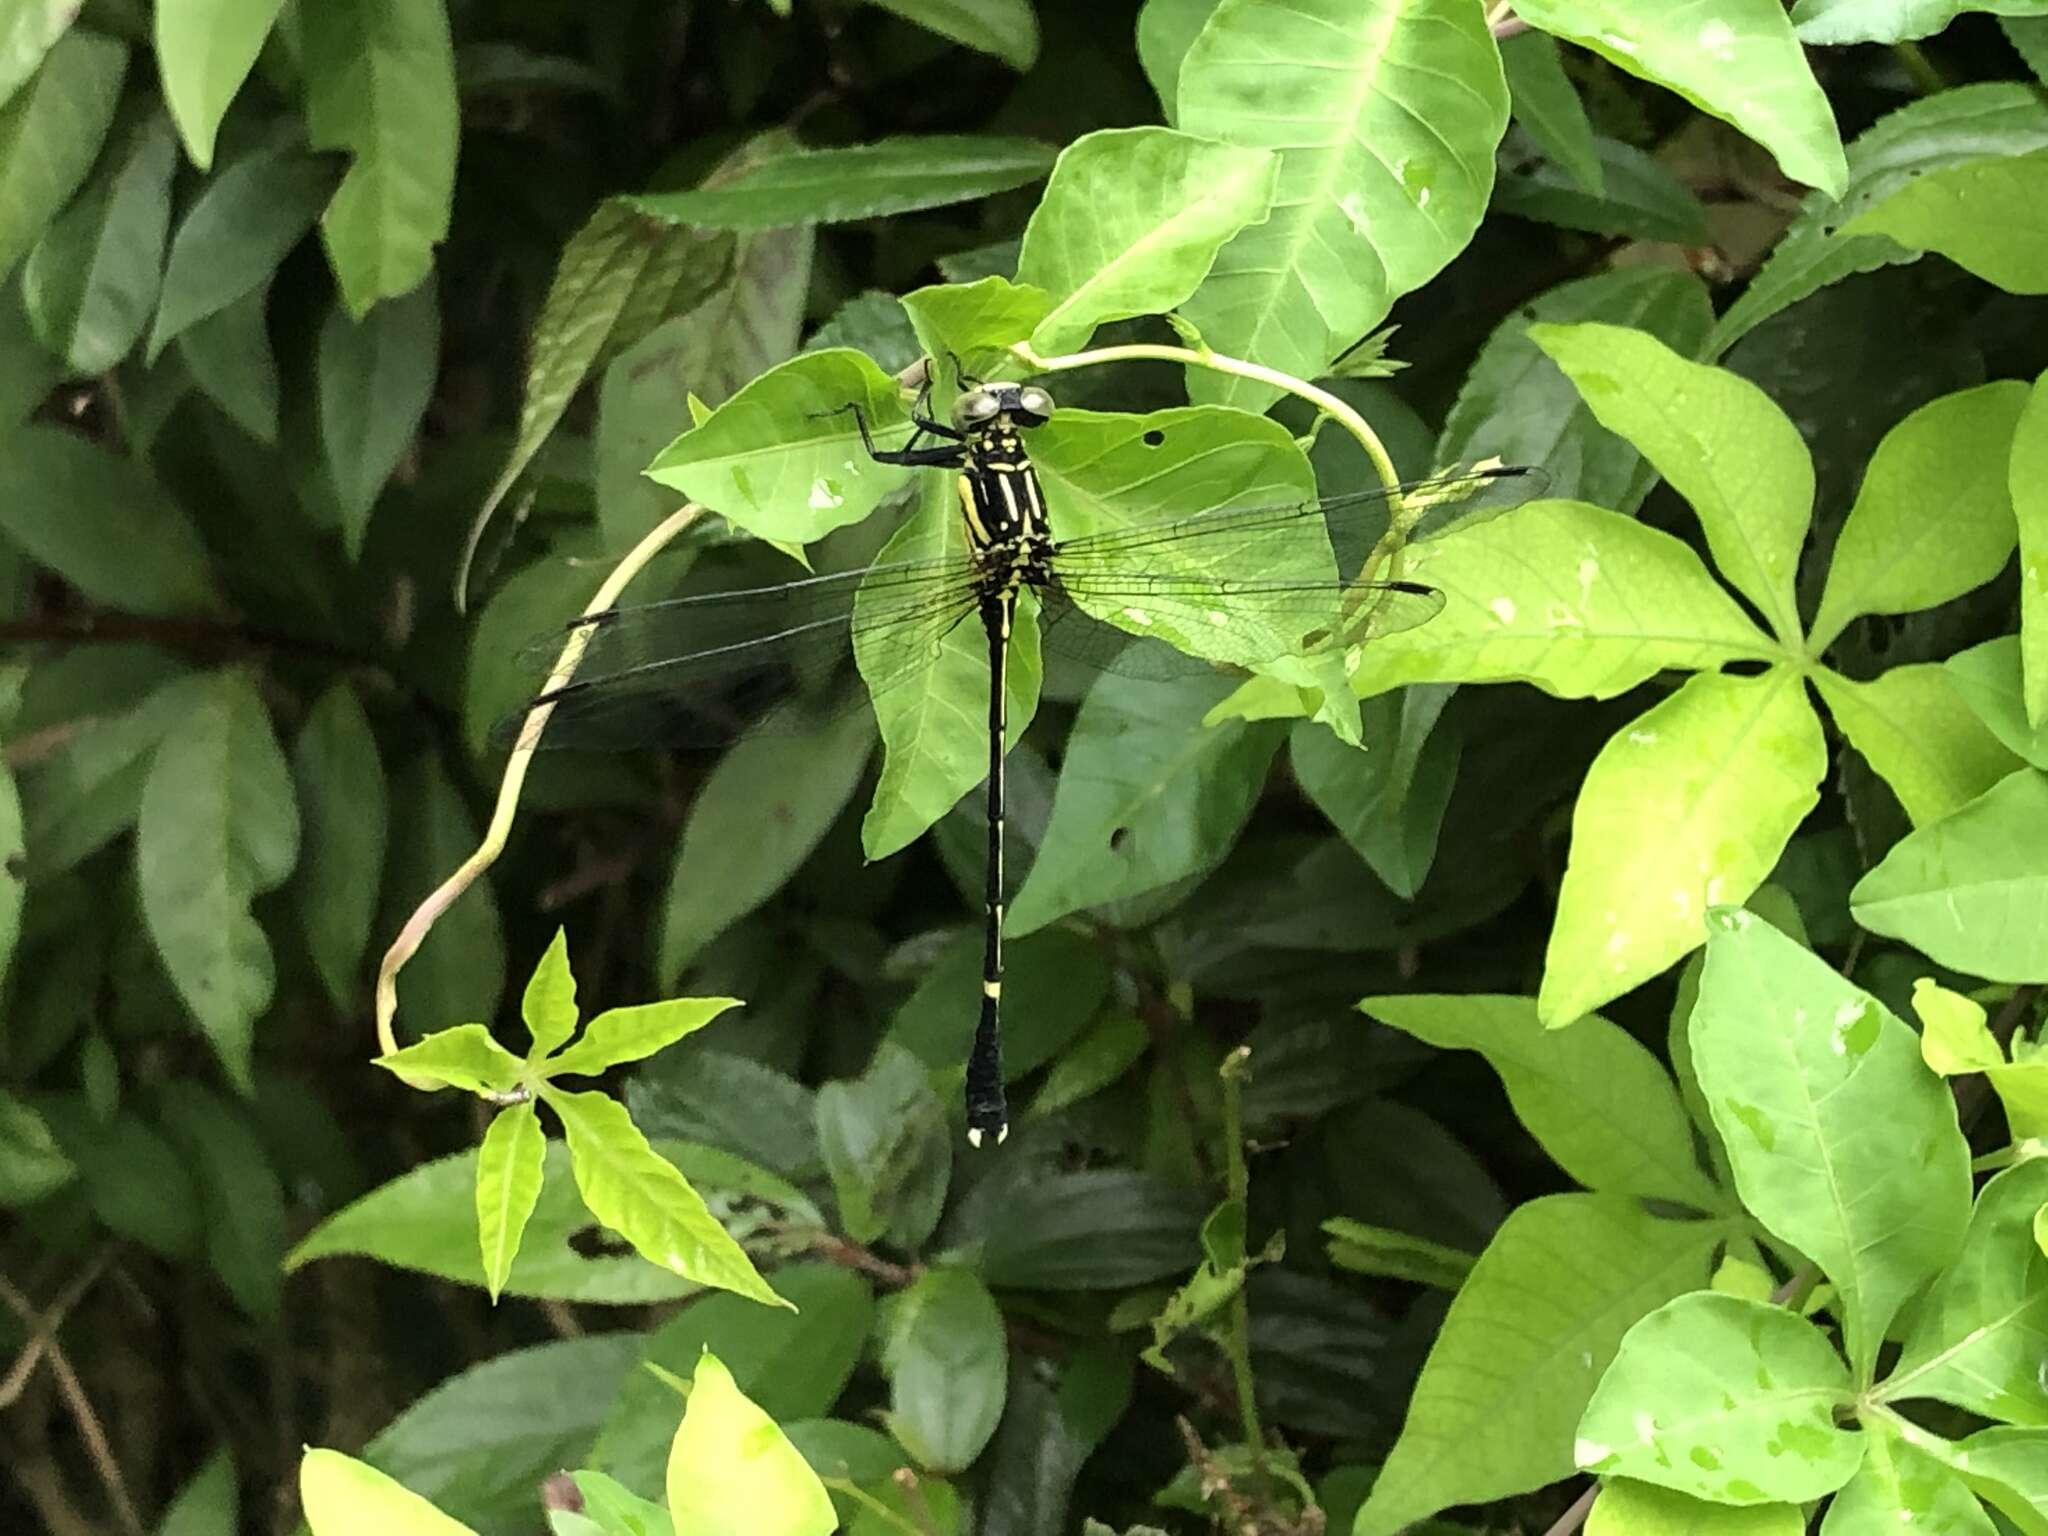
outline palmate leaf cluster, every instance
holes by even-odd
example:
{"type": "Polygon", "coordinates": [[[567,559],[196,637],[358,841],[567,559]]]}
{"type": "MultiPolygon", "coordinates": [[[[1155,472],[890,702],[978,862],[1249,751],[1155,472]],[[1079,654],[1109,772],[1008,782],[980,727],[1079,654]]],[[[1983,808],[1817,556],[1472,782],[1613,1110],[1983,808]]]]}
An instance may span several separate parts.
{"type": "Polygon", "coordinates": [[[810,0],[571,7],[489,0],[0,0],[0,855],[0,1350],[8,1354],[0,1529],[636,1535],[1165,1531],[2048,1532],[2048,1065],[2041,1029],[2048,907],[2048,5],[2031,0],[1144,0],[810,0]],[[961,553],[950,477],[872,462],[846,405],[895,446],[926,359],[942,414],[958,375],[1039,376],[1061,408],[1030,445],[1061,535],[1115,535],[1197,511],[1350,494],[1494,459],[1544,471],[1542,498],[1493,516],[1418,501],[1406,549],[1280,532],[1175,574],[1197,581],[1401,575],[1445,595],[1438,617],[1341,657],[1278,656],[1241,627],[1105,602],[1097,618],[1217,665],[1166,681],[1087,669],[1021,612],[1009,660],[1008,1143],[970,1156],[957,1102],[979,980],[987,655],[971,619],[915,670],[857,642],[873,706],[695,758],[542,755],[504,808],[492,727],[539,686],[530,657],[657,528],[669,541],[624,594],[635,602],[961,553]],[[502,858],[444,905],[441,885],[516,808],[502,858]]]}

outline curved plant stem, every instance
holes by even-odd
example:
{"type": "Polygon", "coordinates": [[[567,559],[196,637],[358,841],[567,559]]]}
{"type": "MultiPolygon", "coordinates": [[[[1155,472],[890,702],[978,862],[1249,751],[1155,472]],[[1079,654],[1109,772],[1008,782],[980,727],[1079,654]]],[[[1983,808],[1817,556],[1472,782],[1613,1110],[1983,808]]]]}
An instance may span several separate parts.
{"type": "MultiPolygon", "coordinates": [[[[526,774],[553,707],[548,703],[532,710],[509,757],[496,798],[492,819],[477,849],[429,895],[407,919],[380,963],[375,992],[375,1023],[380,1050],[388,1056],[399,1049],[392,1026],[397,1007],[397,977],[441,915],[498,857],[508,840],[526,774]]],[[[666,519],[626,553],[582,612],[587,617],[613,606],[624,589],[655,555],[699,518],[706,509],[690,502],[666,519]]],[[[579,666],[592,631],[584,626],[571,632],[541,692],[553,692],[570,682],[579,666]]]]}
{"type": "MultiPolygon", "coordinates": [[[[1228,1350],[1244,1435],[1254,1476],[1264,1483],[1266,1445],[1257,1406],[1251,1360],[1249,1303],[1242,1281],[1230,1299],[1228,1350]]],[[[1227,1056],[1219,1072],[1223,1089],[1223,1109],[1226,1163],[1226,1197],[1242,1211],[1248,1210],[1249,1189],[1242,1120],[1242,1084],[1251,1054],[1248,1046],[1240,1045],[1227,1056]]]]}

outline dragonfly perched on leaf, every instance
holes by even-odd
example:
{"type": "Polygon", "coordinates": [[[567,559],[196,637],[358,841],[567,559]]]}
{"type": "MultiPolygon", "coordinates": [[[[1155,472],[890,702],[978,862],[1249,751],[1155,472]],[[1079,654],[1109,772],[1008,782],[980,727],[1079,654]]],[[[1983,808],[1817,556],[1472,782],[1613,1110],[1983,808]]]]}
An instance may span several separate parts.
{"type": "Polygon", "coordinates": [[[1007,659],[1021,604],[1036,604],[1043,648],[1109,671],[1163,679],[1226,665],[1254,668],[1318,664],[1341,685],[1356,646],[1428,621],[1445,602],[1437,590],[1410,581],[1341,578],[1335,549],[1372,544],[1393,506],[1482,517],[1538,493],[1540,473],[1490,467],[1360,494],[1214,506],[1062,538],[1026,441],[1055,414],[1051,394],[1031,383],[965,381],[946,423],[925,414],[929,385],[910,415],[916,431],[900,448],[877,448],[857,407],[852,407],[865,449],[880,464],[955,471],[965,552],[938,558],[880,562],[856,571],[604,610],[570,626],[585,642],[574,677],[546,689],[502,729],[549,747],[628,749],[652,745],[705,746],[815,719],[818,688],[852,661],[872,698],[932,669],[956,629],[977,618],[986,640],[989,673],[985,949],[980,1011],[966,1074],[967,1135],[977,1147],[1008,1132],[1000,1040],[1007,659]]]}

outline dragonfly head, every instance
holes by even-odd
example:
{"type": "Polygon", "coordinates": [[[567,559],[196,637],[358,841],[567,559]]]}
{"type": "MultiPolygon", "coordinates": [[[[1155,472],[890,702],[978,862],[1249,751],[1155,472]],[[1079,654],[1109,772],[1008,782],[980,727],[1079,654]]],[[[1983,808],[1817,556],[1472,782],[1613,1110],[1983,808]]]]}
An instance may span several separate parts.
{"type": "Polygon", "coordinates": [[[1004,382],[982,384],[967,391],[956,400],[952,413],[954,425],[963,432],[978,433],[1000,425],[1031,427],[1044,425],[1055,409],[1051,396],[1038,386],[1004,382]]]}

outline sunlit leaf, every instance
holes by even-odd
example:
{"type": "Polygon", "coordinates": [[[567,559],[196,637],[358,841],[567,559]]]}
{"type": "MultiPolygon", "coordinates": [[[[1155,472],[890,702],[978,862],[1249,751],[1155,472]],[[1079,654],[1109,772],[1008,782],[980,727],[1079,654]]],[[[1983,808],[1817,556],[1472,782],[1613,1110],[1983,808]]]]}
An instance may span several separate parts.
{"type": "Polygon", "coordinates": [[[475,1193],[478,1228],[486,1288],[495,1302],[503,1291],[524,1234],[542,1192],[546,1141],[532,1102],[521,1102],[499,1112],[493,1119],[479,1147],[475,1193]]]}
{"type": "Polygon", "coordinates": [[[684,1416],[670,1453],[667,1474],[668,1508],[678,1536],[828,1536],[839,1524],[824,1486],[774,1422],[739,1391],[725,1365],[709,1353],[698,1363],[684,1416]]]}

